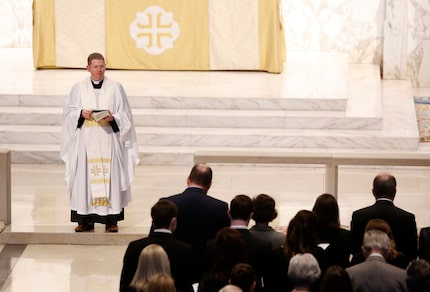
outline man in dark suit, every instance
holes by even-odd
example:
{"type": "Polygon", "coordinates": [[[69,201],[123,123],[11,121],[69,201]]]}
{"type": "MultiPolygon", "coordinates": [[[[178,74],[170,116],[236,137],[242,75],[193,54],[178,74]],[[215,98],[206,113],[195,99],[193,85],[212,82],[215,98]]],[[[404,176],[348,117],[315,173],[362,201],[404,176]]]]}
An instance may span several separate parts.
{"type": "MultiPolygon", "coordinates": [[[[256,276],[257,291],[263,291],[265,274],[268,270],[272,247],[271,243],[258,237],[250,232],[248,228],[249,222],[251,220],[253,212],[253,206],[252,199],[246,195],[237,195],[230,201],[230,208],[228,212],[231,221],[230,228],[238,230],[247,247],[249,263],[254,269],[256,276]]],[[[207,256],[206,268],[209,267],[213,259],[215,251],[214,240],[212,240],[207,243],[208,258],[207,256]]]]}
{"type": "Polygon", "coordinates": [[[385,259],[390,251],[390,240],[387,234],[378,230],[371,230],[366,232],[364,236],[362,249],[367,261],[348,268],[346,270],[351,279],[353,291],[407,291],[406,280],[406,270],[397,267],[386,262],[385,259]]]}
{"type": "Polygon", "coordinates": [[[202,164],[197,164],[192,169],[187,179],[187,187],[182,193],[165,198],[175,203],[178,208],[177,229],[176,227],[175,237],[184,241],[198,248],[203,247],[207,241],[215,237],[216,232],[223,227],[229,226],[230,223],[228,215],[228,204],[207,194],[212,182],[212,171],[209,166],[202,164]]]}
{"type": "Polygon", "coordinates": [[[417,256],[417,239],[418,239],[415,215],[397,207],[393,203],[396,193],[396,180],[394,176],[386,173],[382,173],[377,175],[374,179],[372,192],[376,200],[375,204],[358,210],[352,213],[351,228],[351,232],[353,244],[353,252],[356,253],[360,251],[360,247],[362,243],[366,224],[372,219],[381,219],[387,222],[391,228],[396,246],[397,250],[404,253],[409,260],[414,260],[417,256]]]}
{"type": "Polygon", "coordinates": [[[150,244],[158,244],[164,249],[168,256],[170,263],[172,276],[174,280],[177,291],[193,292],[192,283],[198,280],[194,272],[198,265],[196,256],[193,252],[191,245],[178,239],[173,236],[176,226],[178,209],[173,202],[166,200],[159,200],[151,209],[151,213],[153,229],[149,236],[141,239],[130,242],[126,250],[123,260],[123,266],[120,281],[120,291],[127,291],[136,271],[140,254],[143,249],[150,244]]]}

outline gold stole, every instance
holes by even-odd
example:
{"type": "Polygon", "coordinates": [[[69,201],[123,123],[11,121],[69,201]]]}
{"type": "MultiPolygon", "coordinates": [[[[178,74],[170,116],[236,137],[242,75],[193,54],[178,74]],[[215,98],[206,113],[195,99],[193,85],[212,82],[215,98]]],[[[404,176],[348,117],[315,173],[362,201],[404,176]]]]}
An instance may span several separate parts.
{"type": "MultiPolygon", "coordinates": [[[[101,119],[98,123],[94,120],[85,120],[83,125],[85,132],[85,141],[87,153],[87,163],[91,186],[92,206],[110,206],[110,202],[109,198],[110,194],[111,157],[112,129],[109,122],[101,119]]],[[[98,98],[99,100],[98,108],[96,102],[97,98],[89,78],[87,82],[83,82],[81,90],[82,96],[82,104],[84,109],[111,109],[113,97],[112,91],[109,90],[109,83],[106,79],[106,77],[98,98]]]]}

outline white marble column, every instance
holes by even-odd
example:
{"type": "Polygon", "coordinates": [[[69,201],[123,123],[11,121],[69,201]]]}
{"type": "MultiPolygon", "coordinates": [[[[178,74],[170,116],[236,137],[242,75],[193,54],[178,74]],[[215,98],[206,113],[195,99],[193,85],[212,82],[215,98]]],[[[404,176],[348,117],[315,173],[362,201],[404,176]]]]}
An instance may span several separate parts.
{"type": "Polygon", "coordinates": [[[411,80],[414,87],[419,88],[430,87],[430,68],[429,70],[430,62],[430,3],[426,0],[409,0],[408,3],[408,76],[411,80]]]}
{"type": "Polygon", "coordinates": [[[383,79],[407,79],[407,60],[408,38],[408,5],[407,1],[401,0],[386,0],[386,16],[384,24],[383,60],[383,79]]]}

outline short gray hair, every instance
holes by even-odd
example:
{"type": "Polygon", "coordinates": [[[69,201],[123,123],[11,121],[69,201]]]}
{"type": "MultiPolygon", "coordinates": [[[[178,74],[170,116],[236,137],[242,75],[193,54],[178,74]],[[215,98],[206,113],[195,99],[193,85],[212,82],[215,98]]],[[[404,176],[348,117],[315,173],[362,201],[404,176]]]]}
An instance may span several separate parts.
{"type": "Polygon", "coordinates": [[[289,263],[288,272],[288,276],[295,286],[309,287],[320,278],[321,274],[321,270],[318,263],[316,259],[312,254],[308,253],[302,254],[297,254],[292,257],[289,263]]]}
{"type": "Polygon", "coordinates": [[[377,249],[385,251],[389,250],[391,245],[390,239],[386,233],[378,230],[370,230],[365,232],[363,240],[363,247],[366,249],[377,249]]]}

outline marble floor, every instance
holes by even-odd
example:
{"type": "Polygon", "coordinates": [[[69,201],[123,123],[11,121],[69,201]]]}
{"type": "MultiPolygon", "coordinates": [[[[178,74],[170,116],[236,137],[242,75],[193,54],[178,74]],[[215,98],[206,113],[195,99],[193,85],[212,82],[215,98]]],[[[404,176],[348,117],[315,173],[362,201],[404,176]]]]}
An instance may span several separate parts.
{"type": "MultiPolygon", "coordinates": [[[[92,244],[82,236],[81,242],[74,244],[0,244],[0,292],[47,291],[118,291],[122,259],[127,244],[92,244]]],[[[210,164],[214,172],[214,179],[209,194],[229,202],[234,195],[242,193],[252,197],[260,193],[270,194],[276,199],[279,216],[273,221],[273,226],[282,229],[287,225],[290,219],[299,209],[311,209],[316,197],[324,191],[324,169],[316,165],[298,166],[284,165],[260,165],[210,164]]],[[[12,223],[8,230],[16,232],[49,232],[61,234],[73,234],[74,223],[69,222],[68,196],[64,180],[64,164],[12,164],[12,223]]],[[[395,175],[398,181],[398,193],[395,204],[416,214],[418,227],[430,226],[430,201],[428,191],[430,187],[430,169],[423,167],[345,167],[339,169],[339,200],[341,224],[348,228],[351,215],[354,210],[373,203],[371,192],[371,184],[374,176],[380,172],[389,172],[395,175]]],[[[119,223],[119,233],[112,236],[120,237],[129,234],[138,234],[145,235],[151,223],[149,209],[158,198],[180,192],[185,188],[190,166],[184,165],[139,165],[136,169],[136,178],[132,187],[133,200],[126,209],[125,220],[119,223]]],[[[76,79],[83,74],[80,70],[71,70],[67,78],[58,71],[44,71],[43,75],[49,75],[49,83],[45,78],[43,83],[35,78],[28,60],[14,66],[12,61],[6,64],[6,68],[13,68],[11,74],[1,71],[0,94],[65,94],[76,79]],[[20,84],[19,79],[26,81],[20,84]]],[[[193,72],[181,76],[172,74],[178,80],[190,80],[193,72]]],[[[104,234],[104,226],[96,226],[94,234],[104,234]]],[[[234,72],[229,72],[228,76],[234,76],[234,72]]]]}

